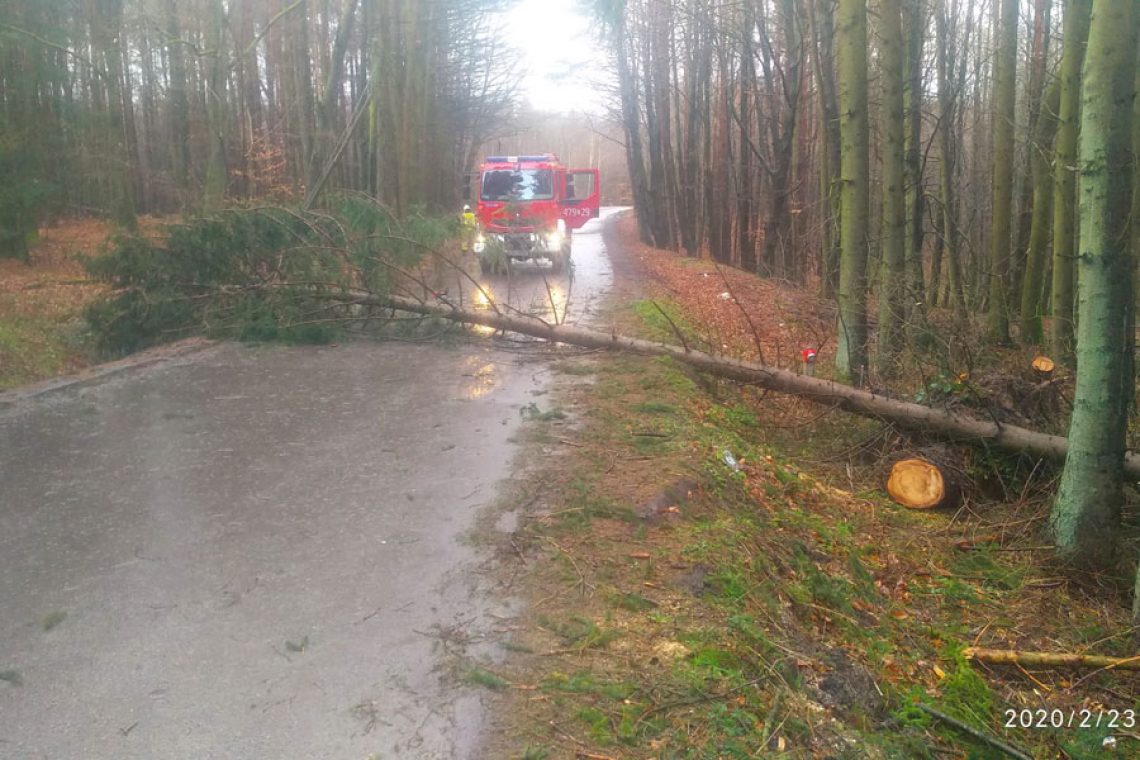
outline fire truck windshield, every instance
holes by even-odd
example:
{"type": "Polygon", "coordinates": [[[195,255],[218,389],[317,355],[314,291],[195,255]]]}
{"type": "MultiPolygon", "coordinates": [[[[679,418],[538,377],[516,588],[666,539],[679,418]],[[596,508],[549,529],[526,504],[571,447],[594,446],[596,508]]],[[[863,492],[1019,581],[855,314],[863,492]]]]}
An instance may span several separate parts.
{"type": "Polygon", "coordinates": [[[549,200],[553,199],[553,184],[550,169],[522,169],[518,170],[495,170],[483,172],[481,200],[488,201],[518,201],[549,200]]]}

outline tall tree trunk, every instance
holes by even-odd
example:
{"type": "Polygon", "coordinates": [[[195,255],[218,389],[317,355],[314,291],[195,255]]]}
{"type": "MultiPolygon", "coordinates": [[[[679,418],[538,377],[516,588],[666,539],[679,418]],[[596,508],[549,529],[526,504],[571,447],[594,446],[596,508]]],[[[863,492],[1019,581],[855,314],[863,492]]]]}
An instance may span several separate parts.
{"type": "Polygon", "coordinates": [[[124,69],[120,40],[122,21],[122,0],[96,0],[91,26],[94,47],[105,62],[105,78],[108,120],[107,135],[108,142],[107,179],[111,189],[110,206],[114,220],[127,229],[134,229],[137,224],[134,188],[125,119],[124,98],[132,96],[124,87],[124,69]]]}
{"type": "Polygon", "coordinates": [[[680,157],[683,174],[683,179],[678,197],[678,213],[683,245],[688,256],[697,258],[700,254],[701,239],[699,222],[701,213],[700,174],[701,96],[702,82],[706,86],[710,75],[711,55],[711,44],[699,34],[699,24],[690,29],[689,43],[691,54],[687,61],[686,74],[687,83],[685,104],[684,149],[680,157]]]}
{"type": "Polygon", "coordinates": [[[228,175],[226,151],[227,111],[226,90],[228,57],[224,55],[225,45],[226,10],[219,0],[211,4],[210,30],[212,53],[209,59],[209,77],[207,91],[207,127],[208,153],[204,197],[204,208],[215,209],[223,204],[228,182],[228,175]]]}
{"type": "Polygon", "coordinates": [[[827,299],[837,294],[840,254],[840,197],[839,186],[840,152],[839,121],[834,72],[833,27],[830,4],[822,0],[805,0],[809,6],[813,29],[815,73],[819,95],[820,138],[822,142],[819,154],[821,213],[824,220],[820,258],[821,294],[827,299]]]}
{"type": "Polygon", "coordinates": [[[708,196],[709,200],[706,216],[708,226],[710,254],[714,260],[724,264],[731,264],[732,242],[731,179],[729,163],[731,159],[731,135],[730,104],[732,96],[727,53],[722,47],[718,52],[718,76],[715,90],[716,106],[712,119],[716,136],[712,149],[711,186],[708,196]]]}
{"type": "Polygon", "coordinates": [[[793,156],[798,124],[800,90],[802,83],[800,72],[802,56],[802,39],[796,22],[794,4],[791,0],[782,0],[781,5],[785,42],[785,64],[778,73],[773,70],[779,63],[776,50],[767,42],[768,36],[762,31],[764,79],[770,95],[770,108],[777,112],[769,118],[773,168],[770,174],[771,185],[765,230],[762,260],[767,268],[766,274],[787,277],[792,275],[792,220],[791,207],[793,156]]]}
{"type": "MultiPolygon", "coordinates": [[[[1138,51],[1134,90],[1137,96],[1133,100],[1131,134],[1133,162],[1132,193],[1130,219],[1130,239],[1132,286],[1132,294],[1129,300],[1128,319],[1126,325],[1126,334],[1130,349],[1127,353],[1129,386],[1132,391],[1129,398],[1129,414],[1134,418],[1138,411],[1137,407],[1138,401],[1135,391],[1137,379],[1137,359],[1135,349],[1135,339],[1137,332],[1137,312],[1140,305],[1140,51],[1138,51]]],[[[1140,10],[1134,19],[1137,25],[1137,35],[1140,42],[1140,10]]]]}
{"type": "Polygon", "coordinates": [[[1000,0],[1000,16],[998,20],[996,39],[997,45],[994,67],[993,118],[993,141],[994,163],[991,246],[989,285],[988,331],[992,340],[1003,344],[1009,341],[1007,298],[1007,279],[1010,273],[1011,224],[1015,139],[1015,81],[1017,48],[1018,0],[1000,0]]]}
{"type": "Polygon", "coordinates": [[[864,382],[867,365],[866,269],[868,248],[867,233],[869,206],[869,191],[867,49],[867,15],[866,0],[839,0],[837,13],[839,80],[838,102],[840,111],[842,207],[840,276],[836,368],[839,376],[857,386],[864,382]]]}
{"type": "Polygon", "coordinates": [[[618,73],[622,117],[627,147],[626,153],[640,238],[643,244],[652,245],[654,241],[650,220],[652,211],[644,160],[638,90],[626,48],[628,43],[624,13],[620,13],[611,32],[611,36],[618,73]]]}
{"type": "MultiPolygon", "coordinates": [[[[940,178],[942,209],[942,238],[948,274],[948,303],[952,303],[958,316],[964,315],[965,310],[958,235],[957,206],[955,192],[955,164],[957,153],[954,141],[954,125],[956,117],[953,67],[955,59],[951,52],[946,7],[949,0],[939,0],[939,6],[936,10],[938,91],[939,97],[939,121],[938,125],[941,160],[940,178]]],[[[933,303],[935,299],[935,289],[929,288],[926,301],[933,303]]]]}
{"type": "Polygon", "coordinates": [[[656,247],[670,250],[675,249],[673,203],[670,191],[671,175],[671,141],[669,95],[671,90],[668,65],[669,55],[670,7],[666,4],[657,4],[653,9],[649,22],[644,71],[647,88],[647,114],[651,177],[650,182],[654,213],[653,235],[656,247]]]}
{"type": "Polygon", "coordinates": [[[325,163],[333,153],[334,145],[338,136],[336,120],[339,97],[343,84],[344,64],[350,38],[354,25],[358,0],[346,0],[340,16],[318,109],[318,117],[317,130],[314,142],[314,154],[309,168],[308,185],[314,185],[325,169],[325,163]]]}
{"type": "Polygon", "coordinates": [[[906,193],[904,163],[905,144],[904,47],[901,0],[881,0],[879,8],[881,41],[879,55],[881,69],[882,107],[883,236],[879,283],[879,307],[877,364],[880,374],[890,374],[898,349],[904,315],[904,299],[906,280],[906,193]]]}
{"type": "Polygon", "coordinates": [[[1066,559],[1087,566],[1106,566],[1112,559],[1121,502],[1127,403],[1132,391],[1125,358],[1131,344],[1125,330],[1131,279],[1128,227],[1131,189],[1131,115],[1136,66],[1134,0],[1094,0],[1084,74],[1079,154],[1081,204],[1080,208],[1079,309],[1076,386],[1065,465],[1049,523],[1059,553],[1066,559]]]}
{"type": "Polygon", "coordinates": [[[1042,317],[1044,306],[1042,290],[1052,214],[1052,147],[1057,127],[1056,115],[1060,101],[1061,79],[1054,78],[1041,102],[1040,112],[1036,121],[1034,138],[1030,146],[1031,174],[1033,189],[1033,206],[1030,237],[1026,257],[1025,273],[1022,284],[1020,311],[1020,341],[1025,344],[1037,345],[1043,342],[1042,317]]]}
{"type": "Polygon", "coordinates": [[[742,44],[738,118],[740,151],[739,156],[739,188],[737,196],[737,248],[741,261],[741,268],[754,273],[758,271],[756,245],[752,230],[754,182],[752,164],[753,152],[747,147],[752,139],[751,115],[752,109],[750,97],[756,86],[755,64],[753,46],[754,23],[752,5],[747,3],[741,12],[740,32],[742,44]]]}
{"type": "Polygon", "coordinates": [[[923,313],[924,278],[923,273],[923,211],[924,207],[923,164],[921,153],[923,92],[922,63],[926,18],[924,0],[906,0],[907,72],[906,104],[907,112],[907,127],[905,160],[907,203],[907,237],[905,254],[909,303],[908,317],[913,327],[918,324],[923,313]]]}
{"type": "Polygon", "coordinates": [[[1073,288],[1076,263],[1076,221],[1077,157],[1081,94],[1081,74],[1089,28],[1089,18],[1092,0],[1067,0],[1064,16],[1064,34],[1060,75],[1061,89],[1054,170],[1053,221],[1053,271],[1051,293],[1051,310],[1050,351],[1056,361],[1070,363],[1073,357],[1074,337],[1074,309],[1073,288]]]}
{"type": "Polygon", "coordinates": [[[299,152],[295,169],[298,184],[304,183],[310,175],[309,168],[312,162],[314,141],[315,99],[312,71],[312,56],[309,43],[309,28],[307,8],[303,8],[291,18],[293,30],[287,37],[289,42],[292,77],[292,96],[293,109],[291,125],[299,152]]]}
{"type": "MultiPolygon", "coordinates": [[[[1028,115],[1028,125],[1021,128],[1031,141],[1037,133],[1037,124],[1045,91],[1046,75],[1046,63],[1050,38],[1049,28],[1051,0],[1033,0],[1034,11],[1032,25],[1033,33],[1031,50],[1028,63],[1028,83],[1025,93],[1025,110],[1028,115]]],[[[1029,169],[1018,178],[1020,186],[1016,212],[1015,244],[1012,249],[1011,271],[1006,290],[1007,294],[1014,302],[1014,307],[1020,300],[1020,294],[1024,292],[1024,277],[1027,264],[1034,209],[1035,182],[1032,171],[1033,161],[1033,147],[1030,143],[1027,159],[1029,169]]]]}

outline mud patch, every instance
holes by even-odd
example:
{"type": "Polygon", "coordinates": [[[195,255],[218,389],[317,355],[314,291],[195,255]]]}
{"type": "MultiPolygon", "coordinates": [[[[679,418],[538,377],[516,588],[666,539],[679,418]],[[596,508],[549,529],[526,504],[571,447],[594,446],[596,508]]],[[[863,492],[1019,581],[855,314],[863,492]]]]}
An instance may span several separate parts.
{"type": "Polygon", "coordinates": [[[820,682],[819,688],[824,697],[824,703],[851,716],[871,714],[878,718],[885,717],[885,707],[883,698],[869,673],[864,669],[851,661],[842,649],[831,649],[825,655],[823,659],[833,668],[820,682]]]}
{"type": "Polygon", "coordinates": [[[676,584],[695,597],[700,597],[704,595],[708,589],[708,585],[706,580],[710,572],[709,568],[703,564],[698,563],[677,579],[676,584]]]}
{"type": "Polygon", "coordinates": [[[693,480],[689,478],[681,478],[646,501],[634,508],[634,513],[652,524],[658,523],[664,520],[680,518],[682,507],[687,505],[695,498],[700,486],[693,480]]]}

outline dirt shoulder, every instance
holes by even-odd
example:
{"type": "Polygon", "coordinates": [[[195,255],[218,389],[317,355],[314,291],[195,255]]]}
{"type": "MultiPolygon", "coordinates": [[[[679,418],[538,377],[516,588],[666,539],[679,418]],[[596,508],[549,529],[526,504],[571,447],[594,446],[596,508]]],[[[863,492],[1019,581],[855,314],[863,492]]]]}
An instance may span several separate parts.
{"type": "Polygon", "coordinates": [[[0,390],[78,370],[88,365],[88,358],[83,349],[77,320],[82,310],[105,289],[97,283],[91,282],[77,256],[81,253],[94,254],[108,234],[109,226],[97,220],[66,221],[58,226],[44,230],[32,250],[31,265],[9,259],[0,260],[0,390]]]}
{"type": "MultiPolygon", "coordinates": [[[[962,658],[966,645],[1127,656],[1137,645],[1127,624],[1126,590],[1107,578],[1077,584],[1048,564],[1039,533],[1048,506],[1033,494],[1013,491],[1024,462],[1006,459],[1002,500],[975,500],[958,512],[907,512],[887,500],[880,486],[891,438],[882,425],[710,379],[669,360],[594,352],[558,362],[550,404],[575,411],[570,420],[538,416],[526,424],[527,445],[554,451],[500,508],[518,524],[507,534],[487,532],[497,546],[494,569],[503,587],[526,600],[526,613],[499,628],[504,658],[470,664],[469,679],[493,691],[497,710],[487,757],[515,758],[930,757],[993,757],[992,747],[919,711],[922,702],[1036,757],[1104,758],[1103,741],[1115,732],[1121,757],[1140,747],[1125,725],[1007,730],[1005,710],[1135,710],[1140,687],[1126,675],[1049,670],[987,669],[962,658]]],[[[731,291],[779,304],[774,331],[747,322],[738,308],[713,313],[721,297],[707,266],[638,248],[629,219],[609,227],[608,245],[617,280],[606,317],[617,331],[670,341],[678,330],[711,343],[721,336],[772,351],[796,342],[826,319],[808,295],[730,272],[731,291]],[[682,291],[703,294],[709,308],[703,314],[682,291]]]]}

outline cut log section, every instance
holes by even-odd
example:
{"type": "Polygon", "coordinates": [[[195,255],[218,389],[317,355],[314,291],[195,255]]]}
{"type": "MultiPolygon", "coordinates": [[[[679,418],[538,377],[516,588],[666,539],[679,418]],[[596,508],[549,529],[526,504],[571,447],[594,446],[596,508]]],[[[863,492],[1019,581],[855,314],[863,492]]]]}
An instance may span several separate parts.
{"type": "Polygon", "coordinates": [[[894,463],[887,483],[888,492],[895,502],[910,509],[930,509],[956,506],[960,497],[960,486],[950,469],[922,458],[907,458],[894,463]]]}
{"type": "Polygon", "coordinates": [[[1032,360],[1031,365],[1034,370],[1042,377],[1046,377],[1050,376],[1055,368],[1055,362],[1050,358],[1043,355],[1039,355],[1032,360]]]}

